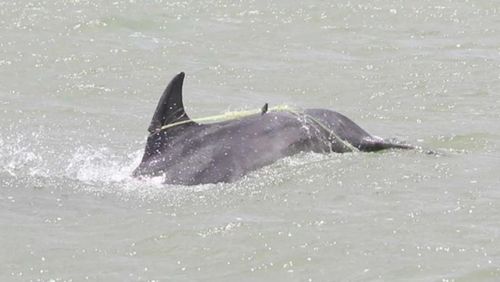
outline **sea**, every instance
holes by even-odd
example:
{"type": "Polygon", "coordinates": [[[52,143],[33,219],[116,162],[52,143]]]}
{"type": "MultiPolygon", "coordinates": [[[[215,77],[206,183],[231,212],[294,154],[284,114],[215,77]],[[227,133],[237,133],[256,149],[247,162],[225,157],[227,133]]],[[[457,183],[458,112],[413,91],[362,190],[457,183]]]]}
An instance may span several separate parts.
{"type": "Polygon", "coordinates": [[[500,6],[498,1],[476,0],[299,0],[195,0],[179,1],[154,0],[0,0],[0,281],[500,281],[500,6]],[[420,150],[394,150],[372,153],[319,154],[301,153],[257,170],[232,183],[185,186],[163,184],[164,178],[134,179],[130,174],[140,161],[148,132],[147,128],[160,95],[173,75],[185,71],[184,105],[191,118],[210,116],[230,111],[260,109],[265,103],[306,108],[327,108],[343,113],[372,134],[418,146],[420,150]]]}

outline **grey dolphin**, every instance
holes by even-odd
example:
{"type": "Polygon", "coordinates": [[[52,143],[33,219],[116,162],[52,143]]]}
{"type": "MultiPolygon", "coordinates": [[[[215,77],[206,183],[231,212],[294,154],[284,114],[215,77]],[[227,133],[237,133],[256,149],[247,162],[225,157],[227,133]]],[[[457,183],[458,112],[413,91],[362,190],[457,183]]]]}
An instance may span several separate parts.
{"type": "Polygon", "coordinates": [[[132,174],[136,177],[165,175],[165,183],[188,185],[236,181],[247,173],[272,163],[282,158],[302,152],[328,153],[333,152],[341,153],[359,150],[368,152],[392,148],[409,149],[413,146],[393,143],[371,135],[342,114],[327,109],[308,109],[301,111],[268,111],[266,103],[261,113],[249,115],[242,118],[214,123],[201,124],[191,120],[185,112],[182,100],[182,89],[185,73],[179,73],[171,81],[161,97],[148,129],[149,133],[142,161],[132,174]]]}

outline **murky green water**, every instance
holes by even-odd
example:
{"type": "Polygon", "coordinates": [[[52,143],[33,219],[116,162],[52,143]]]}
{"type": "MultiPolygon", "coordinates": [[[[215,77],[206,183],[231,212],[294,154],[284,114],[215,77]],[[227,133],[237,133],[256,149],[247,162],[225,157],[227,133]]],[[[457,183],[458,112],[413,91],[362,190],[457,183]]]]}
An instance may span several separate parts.
{"type": "Polygon", "coordinates": [[[500,7],[495,1],[217,1],[2,1],[0,10],[0,281],[353,281],[497,281],[500,277],[500,125],[500,7]],[[441,152],[438,156],[409,151],[321,155],[305,154],[289,158],[253,173],[238,183],[187,187],[161,185],[161,179],[138,181],[129,176],[141,157],[149,120],[159,97],[170,77],[185,70],[184,102],[191,117],[221,113],[228,110],[260,108],[264,103],[329,108],[345,114],[375,135],[397,138],[441,152]]]}

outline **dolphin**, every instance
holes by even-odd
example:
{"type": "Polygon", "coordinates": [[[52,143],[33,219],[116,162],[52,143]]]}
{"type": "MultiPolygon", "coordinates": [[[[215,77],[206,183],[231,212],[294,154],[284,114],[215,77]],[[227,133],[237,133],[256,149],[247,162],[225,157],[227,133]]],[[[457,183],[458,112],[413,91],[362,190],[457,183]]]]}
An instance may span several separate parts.
{"type": "Polygon", "coordinates": [[[333,152],[340,153],[356,151],[370,152],[393,148],[400,149],[413,149],[414,147],[385,140],[379,137],[371,135],[345,116],[337,112],[325,109],[286,110],[278,111],[269,110],[266,104],[259,113],[250,114],[239,118],[212,123],[201,123],[189,118],[184,109],[182,98],[182,88],[185,75],[182,71],[173,78],[162,95],[157,106],[148,129],[149,133],[142,161],[133,172],[134,177],[164,176],[165,182],[169,184],[190,185],[236,181],[248,173],[270,164],[282,158],[304,152],[329,153],[333,152]]]}

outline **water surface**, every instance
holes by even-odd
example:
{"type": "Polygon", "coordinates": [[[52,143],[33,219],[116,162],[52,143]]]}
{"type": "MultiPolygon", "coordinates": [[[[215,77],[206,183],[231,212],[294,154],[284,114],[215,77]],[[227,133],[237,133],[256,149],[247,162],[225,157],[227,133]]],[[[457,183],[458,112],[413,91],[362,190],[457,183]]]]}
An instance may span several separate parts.
{"type": "Polygon", "coordinates": [[[0,1],[0,280],[5,281],[350,281],[498,281],[500,274],[500,201],[500,126],[500,7],[493,1],[212,1],[19,1],[0,1]],[[319,155],[302,153],[257,171],[236,183],[188,187],[163,185],[161,178],[141,182],[130,177],[142,154],[148,124],[158,98],[171,76],[185,70],[184,103],[191,117],[200,117],[238,109],[259,109],[264,103],[329,108],[344,113],[376,136],[395,137],[441,153],[435,156],[412,151],[319,155]]]}

